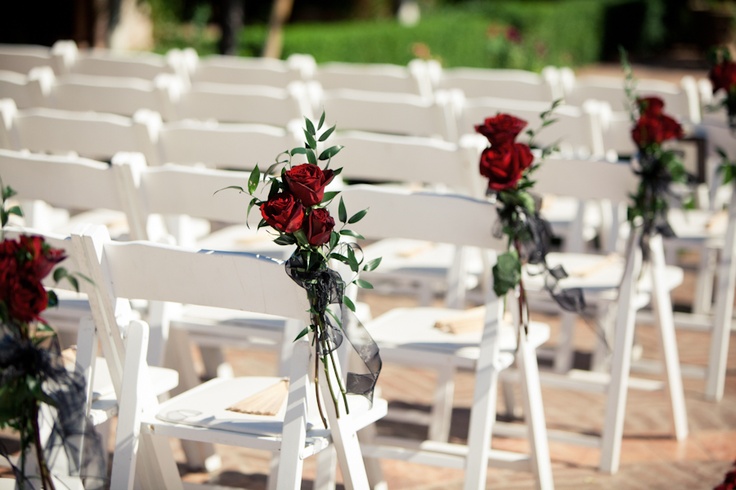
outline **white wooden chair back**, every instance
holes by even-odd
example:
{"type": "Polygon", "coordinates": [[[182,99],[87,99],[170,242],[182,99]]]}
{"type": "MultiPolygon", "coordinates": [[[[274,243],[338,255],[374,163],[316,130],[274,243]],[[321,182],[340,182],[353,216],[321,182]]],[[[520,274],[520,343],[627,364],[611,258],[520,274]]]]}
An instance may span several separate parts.
{"type": "MultiPolygon", "coordinates": [[[[499,113],[507,113],[525,120],[528,124],[525,130],[536,130],[535,143],[539,146],[557,145],[562,153],[570,155],[602,157],[605,153],[602,126],[597,104],[589,104],[584,107],[576,107],[565,105],[558,106],[553,113],[554,123],[541,129],[541,113],[551,110],[551,103],[508,99],[493,96],[481,98],[464,98],[460,104],[459,131],[461,135],[474,132],[474,126],[483,123],[484,119],[499,113]]],[[[517,141],[526,141],[526,135],[520,134],[517,141]]]]}
{"type": "Polygon", "coordinates": [[[73,52],[69,50],[69,42],[63,41],[58,41],[50,48],[46,46],[34,45],[6,44],[0,44],[0,70],[7,70],[22,74],[26,74],[33,69],[39,67],[51,67],[55,73],[60,74],[65,73],[69,66],[73,61],[73,52]]]}
{"type": "Polygon", "coordinates": [[[116,228],[124,228],[133,238],[145,239],[145,228],[141,220],[132,216],[132,209],[127,203],[119,183],[119,177],[115,168],[111,168],[109,164],[85,158],[36,154],[26,152],[0,149],[0,174],[5,184],[11,186],[17,193],[17,199],[24,201],[42,201],[50,206],[75,214],[69,222],[60,224],[52,219],[43,219],[50,216],[34,212],[36,207],[23,209],[26,226],[46,231],[61,230],[68,232],[73,227],[93,219],[88,213],[104,210],[118,212],[113,215],[118,220],[123,220],[116,228]]]}
{"type": "Polygon", "coordinates": [[[90,111],[131,116],[138,110],[146,109],[158,112],[166,119],[171,115],[182,88],[181,82],[175,76],[168,74],[159,75],[152,80],[120,76],[116,77],[110,76],[78,74],[69,74],[51,80],[38,106],[71,111],[90,111]]]}
{"type": "MultiPolygon", "coordinates": [[[[131,489],[136,468],[136,456],[141,418],[133,414],[155,413],[155,400],[137,395],[136,383],[145,383],[146,367],[142,358],[126,359],[126,350],[116,314],[116,301],[139,298],[231,309],[278,316],[309,324],[309,305],[305,291],[286,274],[282,262],[249,254],[194,250],[145,242],[113,242],[104,236],[104,230],[97,229],[73,238],[88,258],[89,274],[97,286],[89,291],[93,314],[98,327],[104,331],[103,350],[112,352],[108,359],[112,376],[117,377],[116,391],[122,395],[121,404],[130,403],[131,419],[121,422],[122,436],[117,437],[120,454],[113,464],[112,481],[131,489]]],[[[302,336],[295,344],[284,425],[275,432],[276,437],[280,436],[279,482],[284,477],[295,482],[284,486],[298,488],[307,427],[307,396],[310,383],[310,339],[302,336]]],[[[139,464],[146,467],[141,472],[148,483],[177,488],[181,485],[167,441],[155,445],[145,443],[156,436],[141,437],[139,464]]],[[[341,407],[339,416],[330,402],[326,402],[327,416],[333,440],[338,447],[338,456],[347,479],[353,478],[352,469],[356,468],[360,479],[360,453],[354,429],[350,430],[350,418],[341,407]],[[343,443],[350,447],[346,452],[343,443]]],[[[199,427],[197,439],[238,445],[238,438],[262,448],[270,445],[256,434],[229,429],[225,425],[214,427],[199,427]]],[[[324,379],[319,385],[326,400],[330,399],[324,379]]],[[[128,333],[138,335],[137,325],[131,322],[128,333]]],[[[274,434],[267,436],[273,446],[274,434]]]]}
{"type": "Polygon", "coordinates": [[[357,131],[337,131],[331,140],[331,144],[342,145],[341,157],[346,160],[340,177],[347,180],[400,183],[406,185],[416,184],[427,185],[436,189],[443,189],[480,197],[485,189],[477,170],[480,153],[487,143],[485,139],[472,137],[464,139],[460,144],[431,138],[389,135],[357,131]]]}
{"type": "Polygon", "coordinates": [[[155,166],[170,163],[185,165],[202,165],[208,167],[247,170],[253,169],[257,163],[261,169],[265,170],[273,163],[278,155],[298,145],[291,131],[284,128],[262,124],[232,123],[221,123],[214,121],[185,120],[163,123],[158,114],[138,112],[135,117],[139,120],[146,120],[149,128],[150,144],[142,150],[149,165],[155,166]]]}
{"type": "Polygon", "coordinates": [[[470,68],[446,68],[441,71],[435,89],[440,90],[460,89],[467,98],[491,97],[551,103],[560,96],[557,84],[549,77],[550,69],[541,74],[525,70],[470,68]]]}
{"type": "Polygon", "coordinates": [[[205,83],[217,83],[262,86],[285,88],[292,82],[310,80],[315,63],[313,58],[309,55],[298,54],[291,56],[285,60],[270,58],[257,58],[222,55],[212,55],[200,58],[195,58],[190,69],[190,79],[192,84],[205,83]]]}
{"type": "Polygon", "coordinates": [[[324,111],[338,124],[338,130],[355,130],[397,135],[431,137],[453,142],[457,141],[457,128],[451,99],[441,96],[428,99],[419,95],[375,92],[347,89],[324,90],[313,84],[310,90],[316,114],[324,111]]]}
{"type": "Polygon", "coordinates": [[[104,160],[108,160],[118,151],[138,151],[147,138],[146,133],[147,129],[131,118],[113,114],[71,111],[40,108],[19,111],[11,99],[0,100],[0,143],[4,148],[52,153],[74,153],[86,157],[104,160]]]}
{"type": "Polygon", "coordinates": [[[390,64],[376,64],[331,62],[318,65],[313,78],[317,82],[327,91],[342,89],[409,94],[429,98],[432,94],[432,84],[425,61],[414,59],[405,66],[390,64]]]}
{"type": "Polygon", "coordinates": [[[285,88],[265,86],[242,86],[235,84],[203,82],[195,84],[189,89],[183,92],[176,108],[176,119],[189,119],[212,120],[223,122],[264,124],[285,127],[294,119],[300,120],[304,117],[313,117],[305,85],[300,82],[293,82],[285,88]]]}
{"type": "Polygon", "coordinates": [[[174,56],[167,54],[163,55],[149,52],[127,52],[115,51],[99,48],[78,51],[76,58],[69,68],[69,74],[98,76],[107,77],[135,78],[151,81],[161,74],[179,75],[179,70],[174,56]]]}
{"type": "Polygon", "coordinates": [[[18,73],[12,71],[2,70],[0,73],[0,99],[12,99],[18,108],[24,109],[36,106],[41,99],[42,95],[39,84],[27,75],[18,73]]]}
{"type": "MultiPolygon", "coordinates": [[[[642,79],[636,81],[636,91],[639,96],[657,96],[663,99],[666,113],[684,122],[695,124],[701,122],[701,107],[697,84],[694,78],[690,76],[685,76],[677,83],[651,79],[642,79]]],[[[568,86],[564,97],[567,104],[580,106],[587,100],[598,100],[609,104],[614,112],[620,112],[628,113],[623,77],[613,77],[593,75],[582,77],[576,77],[568,86]]]]}

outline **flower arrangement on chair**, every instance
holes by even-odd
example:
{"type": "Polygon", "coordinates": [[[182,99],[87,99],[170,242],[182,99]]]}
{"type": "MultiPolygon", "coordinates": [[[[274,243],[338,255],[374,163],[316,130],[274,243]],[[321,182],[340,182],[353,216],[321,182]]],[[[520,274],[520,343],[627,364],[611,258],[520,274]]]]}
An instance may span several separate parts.
{"type": "Polygon", "coordinates": [[[6,448],[0,448],[0,454],[10,462],[19,488],[34,487],[32,480],[38,479],[41,487],[50,490],[55,488],[54,475],[53,463],[60,450],[67,453],[70,475],[88,479],[88,488],[102,487],[106,478],[101,440],[92,427],[85,424],[85,383],[81,374],[68,370],[64,363],[57,337],[53,329],[42,317],[44,310],[59,303],[55,293],[44,288],[42,281],[53,272],[54,281],[68,280],[78,290],[78,279],[64,268],[56,266],[66,258],[62,250],[51,248],[41,236],[21,235],[18,240],[5,238],[5,229],[11,215],[22,216],[19,206],[7,206],[9,200],[16,193],[0,181],[1,200],[0,215],[0,428],[11,428],[19,434],[21,455],[17,466],[12,463],[6,448]],[[42,442],[42,411],[44,407],[51,407],[54,420],[45,422],[51,424],[51,435],[42,442]],[[35,453],[38,474],[27,474],[28,459],[35,453]]]}
{"type": "MultiPolygon", "coordinates": [[[[504,235],[508,236],[508,250],[497,257],[497,261],[492,270],[494,291],[499,298],[512,290],[517,290],[520,322],[526,331],[529,321],[528,307],[522,277],[522,264],[539,265],[551,280],[546,282],[546,287],[552,296],[563,309],[582,313],[585,307],[582,291],[578,289],[556,291],[556,282],[568,276],[562,267],[549,268],[546,263],[546,256],[549,250],[552,233],[549,223],[541,217],[539,210],[540,201],[531,194],[533,172],[555,148],[546,146],[536,161],[531,149],[536,131],[528,130],[529,144],[517,142],[516,138],[526,126],[527,122],[512,115],[500,113],[484,120],[483,124],[474,126],[476,131],[488,139],[490,145],[482,152],[479,165],[480,173],[488,179],[487,195],[496,202],[500,228],[494,231],[498,236],[504,235]]],[[[554,122],[552,114],[557,102],[549,110],[541,114],[542,128],[554,122]]]]}
{"type": "Polygon", "coordinates": [[[727,47],[713,50],[710,55],[711,61],[711,67],[707,76],[711,82],[713,94],[723,91],[725,96],[714,108],[715,109],[722,107],[726,107],[728,125],[732,129],[736,129],[736,63],[732,59],[731,53],[727,47]]]}
{"type": "Polygon", "coordinates": [[[640,217],[643,223],[642,241],[646,242],[653,233],[660,233],[667,238],[675,235],[667,220],[668,210],[672,199],[680,200],[686,208],[693,206],[689,198],[674,193],[673,184],[688,184],[689,178],[678,152],[668,146],[667,142],[682,138],[684,134],[682,125],[664,111],[664,101],[658,97],[640,97],[635,94],[636,80],[623,52],[622,63],[625,73],[625,91],[628,101],[633,126],[630,134],[637,148],[637,159],[632,163],[634,170],[640,177],[639,185],[627,212],[627,219],[632,222],[640,217]]]}
{"type": "MultiPolygon", "coordinates": [[[[333,157],[341,150],[341,146],[331,146],[318,153],[318,144],[325,142],[334,131],[336,126],[324,128],[325,116],[324,112],[316,125],[305,117],[305,145],[278,155],[274,164],[263,173],[257,165],[250,174],[247,190],[234,186],[230,187],[252,195],[247,211],[258,206],[262,218],[258,227],[268,227],[275,235],[275,243],[296,248],[285,264],[288,275],[306,290],[311,307],[311,324],[300,333],[297,339],[314,332],[316,353],[315,362],[321,362],[336,407],[340,394],[348,411],[346,393],[362,394],[370,398],[381,368],[378,348],[364,329],[357,336],[342,328],[342,319],[329,308],[330,303],[344,304],[354,312],[355,304],[344,294],[346,286],[339,273],[329,267],[330,260],[346,264],[354,275],[350,283],[369,290],[373,285],[359,277],[359,272],[374,270],[381,262],[381,258],[365,261],[356,242],[342,242],[340,237],[364,238],[346,227],[359,221],[366,215],[367,209],[348,216],[343,199],[339,199],[338,212],[339,229],[327,206],[338,196],[339,191],[326,191],[327,187],[340,172],[341,168],[329,169],[333,157]],[[355,347],[367,370],[365,374],[348,372],[346,386],[342,385],[335,363],[334,352],[344,337],[355,347]],[[257,195],[261,184],[268,189],[267,199],[263,200],[257,195]],[[331,375],[336,380],[341,393],[332,393],[331,375]],[[296,164],[291,160],[298,155],[306,157],[307,162],[296,164]]],[[[316,365],[315,374],[318,382],[319,370],[316,365]]]]}

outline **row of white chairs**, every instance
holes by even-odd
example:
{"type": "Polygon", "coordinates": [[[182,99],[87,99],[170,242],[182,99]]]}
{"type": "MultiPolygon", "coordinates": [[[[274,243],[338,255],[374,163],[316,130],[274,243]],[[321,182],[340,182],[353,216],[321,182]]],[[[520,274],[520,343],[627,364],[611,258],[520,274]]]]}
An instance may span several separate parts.
{"type": "MultiPolygon", "coordinates": [[[[490,203],[464,198],[470,203],[477,203],[472,206],[481,206],[486,209],[477,209],[472,212],[468,209],[464,210],[452,208],[447,203],[438,201],[433,205],[429,207],[423,199],[431,200],[436,198],[432,198],[428,195],[422,198],[415,198],[416,202],[407,200],[400,205],[390,195],[392,191],[379,191],[389,193],[379,195],[369,192],[365,194],[360,193],[364,191],[356,191],[356,194],[352,194],[350,189],[345,189],[346,196],[358,196],[349,201],[351,206],[358,204],[358,207],[371,205],[373,220],[367,222],[364,227],[358,230],[368,237],[382,237],[380,230],[390,222],[389,216],[393,216],[394,219],[398,220],[397,227],[392,227],[391,237],[398,233],[405,238],[423,239],[427,239],[435,241],[446,241],[452,237],[457,237],[461,236],[460,231],[447,234],[449,223],[452,223],[454,227],[458,227],[467,233],[471,231],[479,236],[478,240],[487,240],[493,237],[490,232],[492,225],[490,222],[485,226],[478,226],[478,219],[484,218],[491,219],[496,216],[490,203]],[[416,223],[422,222],[421,220],[415,219],[414,212],[423,213],[431,225],[427,228],[432,232],[429,234],[423,234],[418,228],[404,226],[407,218],[405,214],[412,214],[411,222],[416,223]],[[437,214],[439,210],[447,213],[448,218],[448,222],[447,226],[437,227],[437,221],[439,218],[437,214]],[[474,216],[473,222],[469,222],[457,219],[457,216],[474,216]],[[404,209],[406,213],[397,216],[396,209],[404,209]],[[379,212],[374,210],[379,208],[379,212]]],[[[616,443],[617,437],[620,444],[620,432],[621,428],[620,424],[623,419],[621,396],[625,398],[626,384],[628,381],[628,372],[624,371],[618,370],[612,380],[612,384],[608,386],[611,391],[609,397],[609,403],[612,403],[608,410],[608,416],[604,431],[604,445],[604,454],[605,452],[603,467],[610,471],[614,471],[617,466],[618,451],[620,451],[620,447],[616,450],[616,443]],[[613,421],[618,419],[618,423],[613,421]],[[616,402],[612,402],[615,398],[616,402]]],[[[473,350],[467,351],[468,340],[463,336],[444,335],[434,339],[433,342],[437,344],[437,349],[441,345],[448,345],[451,350],[442,355],[442,350],[436,353],[440,359],[444,359],[448,355],[454,355],[461,354],[460,358],[468,359],[457,364],[452,363],[448,366],[445,362],[440,362],[440,365],[447,367],[452,366],[449,372],[445,371],[442,377],[445,381],[438,389],[438,395],[443,392],[443,396],[438,397],[438,401],[447,400],[446,395],[451,386],[446,383],[451,380],[454,370],[472,366],[472,364],[467,363],[476,357],[473,350]],[[461,349],[455,354],[450,354],[453,349],[457,349],[459,346],[451,347],[459,341],[461,349]],[[470,358],[466,357],[470,354],[470,358]]],[[[386,359],[400,359],[415,358],[417,363],[423,359],[425,363],[428,360],[427,353],[421,354],[421,347],[415,344],[417,338],[407,339],[408,344],[404,345],[397,345],[397,339],[395,338],[396,328],[387,323],[388,319],[377,319],[376,325],[384,325],[384,330],[391,333],[391,335],[378,336],[386,350],[387,355],[396,349],[396,356],[391,355],[386,359]],[[420,351],[416,352],[419,347],[420,351]]],[[[443,453],[441,441],[420,447],[398,448],[395,447],[395,441],[381,441],[377,438],[374,442],[380,442],[380,444],[374,443],[369,443],[365,446],[367,449],[367,454],[377,457],[391,457],[391,453],[395,456],[400,453],[404,454],[408,450],[415,451],[419,449],[420,454],[424,454],[424,456],[417,456],[418,460],[431,461],[435,461],[439,458],[438,454],[443,453]],[[394,446],[394,450],[389,448],[394,446]]],[[[547,488],[551,483],[548,466],[545,466],[544,460],[545,454],[544,433],[540,432],[539,419],[537,419],[537,425],[536,430],[532,432],[533,440],[534,452],[532,461],[535,465],[536,470],[540,476],[539,485],[543,488],[547,488]]],[[[482,428],[484,425],[487,429],[481,429],[479,432],[471,431],[471,447],[477,448],[480,452],[476,454],[472,449],[467,453],[468,457],[475,458],[479,456],[484,459],[486,452],[482,448],[488,448],[487,444],[489,435],[487,431],[491,428],[486,418],[493,415],[487,410],[480,410],[479,416],[481,420],[486,419],[486,422],[479,421],[470,423],[475,427],[475,423],[480,423],[482,428]],[[485,445],[483,442],[473,442],[475,437],[485,441],[485,445]]],[[[683,428],[683,418],[684,413],[678,410],[683,409],[677,403],[677,396],[678,390],[676,384],[670,386],[670,393],[674,393],[673,404],[675,416],[678,438],[683,436],[683,430],[686,432],[686,427],[683,428]]],[[[628,175],[631,186],[623,185],[623,180],[618,199],[626,199],[627,194],[630,190],[634,180],[626,167],[613,164],[608,164],[612,171],[617,170],[621,177],[628,175]]],[[[476,397],[479,403],[485,399],[484,403],[490,403],[493,407],[493,390],[488,391],[488,386],[494,386],[492,384],[482,388],[477,385],[476,389],[482,389],[476,397]]],[[[415,313],[425,316],[423,322],[414,324],[418,329],[420,325],[425,324],[424,331],[437,332],[432,327],[434,320],[430,321],[432,317],[428,317],[426,312],[419,310],[415,313]]],[[[446,464],[456,465],[458,456],[464,454],[451,446],[447,447],[449,454],[453,456],[448,459],[446,464]]],[[[620,351],[622,358],[622,362],[627,359],[626,340],[626,336],[620,337],[617,343],[621,342],[621,348],[614,351],[617,356],[620,351]]],[[[474,478],[483,473],[476,473],[476,470],[481,471],[476,462],[472,466],[468,466],[468,482],[474,482],[469,478],[474,478]]],[[[620,276],[620,268],[618,273],[613,272],[608,279],[611,288],[617,289],[620,276]]],[[[175,180],[171,175],[160,180],[165,183],[161,190],[160,194],[165,194],[165,187],[171,187],[175,180]]],[[[526,356],[531,354],[532,350],[525,353],[522,350],[520,355],[524,356],[525,369],[536,369],[535,365],[528,365],[532,358],[526,356]]],[[[525,405],[530,412],[538,411],[541,407],[541,403],[535,402],[525,405]]],[[[554,167],[554,162],[550,162],[550,171],[552,176],[563,167],[554,167]]],[[[539,325],[533,324],[531,332],[538,334],[543,331],[539,325]]],[[[201,199],[195,200],[199,203],[203,203],[205,199],[213,199],[205,188],[206,197],[203,195],[201,199]]],[[[120,264],[119,266],[115,266],[113,270],[124,270],[130,272],[130,267],[120,264]]],[[[446,310],[439,313],[443,316],[447,316],[456,315],[455,311],[450,311],[446,310]]],[[[612,190],[614,186],[610,185],[614,180],[607,179],[605,188],[612,190]]],[[[492,382],[493,376],[489,379],[486,374],[482,379],[482,383],[487,383],[492,382]]],[[[670,382],[671,383],[675,382],[677,377],[672,373],[668,373],[670,382]]],[[[624,318],[626,322],[631,322],[631,317],[626,315],[620,315],[619,318],[624,318]]],[[[518,466],[520,463],[516,460],[511,461],[507,460],[507,463],[518,466]]],[[[200,190],[203,186],[204,178],[200,176],[199,183],[200,190]]],[[[528,384],[533,381],[533,377],[526,385],[528,389],[534,390],[534,387],[528,384]]],[[[478,359],[483,359],[487,361],[494,356],[482,356],[478,359]]],[[[468,245],[477,245],[477,242],[458,242],[468,245]]],[[[438,404],[435,410],[442,413],[441,409],[443,404],[438,404]]],[[[481,374],[478,370],[486,364],[481,363],[476,369],[476,373],[481,374]]],[[[619,303],[623,302],[626,296],[622,296],[618,298],[619,303]]],[[[158,428],[161,422],[157,421],[157,433],[164,430],[158,428]]],[[[631,269],[633,275],[628,277],[637,277],[635,269],[631,269]]],[[[468,483],[468,488],[475,488],[475,483],[468,483]]],[[[627,367],[625,363],[620,366],[616,369],[624,369],[627,367]]],[[[625,330],[631,332],[631,329],[624,329],[622,325],[617,331],[625,330]]],[[[580,162],[572,162],[568,165],[580,165],[580,162]]],[[[191,201],[196,201],[187,193],[187,198],[191,201]]],[[[402,315],[413,314],[413,311],[407,311],[402,315]]],[[[495,349],[492,342],[487,348],[495,349]]],[[[37,181],[39,173],[34,172],[35,178],[37,181]]],[[[635,262],[627,261],[628,264],[634,266],[635,262]]],[[[413,331],[415,335],[419,335],[419,331],[413,331]]],[[[114,282],[118,285],[121,278],[114,282]]],[[[53,157],[42,157],[46,159],[53,159],[53,157]]],[[[592,173],[600,171],[591,169],[592,173]]],[[[658,286],[655,280],[655,291],[658,286]]],[[[674,352],[676,365],[676,349],[674,352]]],[[[162,199],[166,199],[164,196],[158,196],[162,199]]],[[[210,284],[208,281],[200,284],[210,284]]],[[[662,296],[657,300],[662,302],[662,296]]],[[[107,284],[104,280],[100,284],[107,284]]],[[[406,326],[406,321],[401,323],[406,326]]],[[[484,344],[481,344],[481,349],[483,349],[484,344]]],[[[513,351],[513,346],[508,347],[513,351]]],[[[663,332],[669,331],[663,328],[663,332]]],[[[376,327],[378,333],[380,328],[376,327]]],[[[671,356],[668,360],[672,362],[671,356]]],[[[185,270],[190,270],[189,266],[185,270]]],[[[660,308],[664,306],[660,303],[660,308]]],[[[628,310],[625,306],[623,310],[628,310]]],[[[395,316],[399,312],[392,314],[395,316]]],[[[595,165],[593,162],[588,164],[595,165]]],[[[671,348],[668,352],[672,353],[671,348]]],[[[108,168],[107,171],[113,171],[108,168]]],[[[630,327],[633,328],[633,322],[630,327]]],[[[628,337],[630,343],[631,337],[628,337]]],[[[148,422],[150,425],[154,422],[148,422]]],[[[597,287],[601,287],[599,283],[597,287]]],[[[607,390],[604,386],[603,390],[607,390]]]]}
{"type": "MultiPolygon", "coordinates": [[[[458,89],[470,99],[488,97],[549,103],[557,99],[565,99],[569,105],[581,107],[587,99],[609,102],[614,112],[625,111],[624,77],[576,76],[573,70],[567,67],[558,68],[550,66],[537,73],[523,70],[470,68],[444,68],[437,61],[414,59],[406,65],[344,63],[334,62],[318,64],[309,54],[295,54],[284,60],[214,55],[200,58],[193,49],[173,50],[165,55],[146,53],[118,53],[101,50],[79,51],[71,41],[59,41],[52,48],[32,47],[0,46],[0,69],[25,74],[35,67],[50,66],[59,77],[71,74],[116,77],[130,77],[152,81],[159,74],[177,75],[185,86],[207,83],[247,85],[262,85],[284,89],[293,81],[317,82],[326,90],[345,89],[397,93],[429,98],[437,91],[458,89]],[[47,59],[40,55],[45,50],[47,59]]],[[[683,77],[679,84],[655,80],[640,80],[640,90],[665,98],[671,113],[689,122],[699,123],[705,101],[700,96],[708,96],[692,77],[683,77]]]]}

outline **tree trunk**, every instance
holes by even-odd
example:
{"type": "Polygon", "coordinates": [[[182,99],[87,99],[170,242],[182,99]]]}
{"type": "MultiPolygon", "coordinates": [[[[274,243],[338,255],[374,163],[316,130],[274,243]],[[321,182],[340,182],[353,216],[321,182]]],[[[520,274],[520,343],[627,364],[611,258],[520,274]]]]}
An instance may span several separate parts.
{"type": "Polygon", "coordinates": [[[221,35],[218,47],[220,54],[229,55],[237,55],[237,35],[243,25],[243,0],[219,0],[220,11],[219,18],[219,24],[221,28],[221,35]]]}
{"type": "Polygon", "coordinates": [[[267,40],[262,53],[263,57],[277,58],[281,57],[283,45],[283,26],[291,15],[293,4],[293,0],[274,0],[271,12],[267,40]]]}

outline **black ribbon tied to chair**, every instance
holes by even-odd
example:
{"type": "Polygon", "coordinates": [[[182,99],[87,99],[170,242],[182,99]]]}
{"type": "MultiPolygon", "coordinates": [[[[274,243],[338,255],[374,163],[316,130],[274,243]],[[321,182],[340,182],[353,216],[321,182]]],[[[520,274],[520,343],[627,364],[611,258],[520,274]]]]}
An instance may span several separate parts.
{"type": "MultiPolygon", "coordinates": [[[[81,373],[66,369],[57,337],[53,336],[40,342],[19,338],[6,330],[0,340],[0,385],[6,387],[32,379],[36,380],[41,384],[46,403],[51,407],[52,420],[40,420],[38,424],[47,424],[52,428],[43,448],[43,455],[52,476],[64,477],[68,476],[81,478],[88,489],[103,489],[108,484],[107,471],[102,441],[86,412],[85,382],[81,373]],[[69,475],[55,474],[55,461],[60,457],[66,457],[69,475]]],[[[17,481],[30,484],[30,477],[23,474],[23,469],[11,464],[17,481]]],[[[6,447],[0,447],[0,455],[10,461],[6,447]]],[[[35,458],[35,451],[27,457],[35,458]]]]}
{"type": "Polygon", "coordinates": [[[348,371],[346,378],[346,392],[363,396],[372,401],[375,388],[382,366],[378,346],[365,328],[354,315],[355,323],[354,328],[344,328],[345,319],[338,326],[326,312],[329,304],[338,304],[341,312],[345,311],[342,300],[345,288],[345,284],[339,273],[326,267],[315,271],[308,271],[302,255],[295,253],[285,262],[285,269],[290,278],[306,290],[313,308],[320,316],[324,329],[317,341],[318,355],[325,355],[339,347],[345,337],[358,355],[365,368],[365,373],[348,371]]]}

